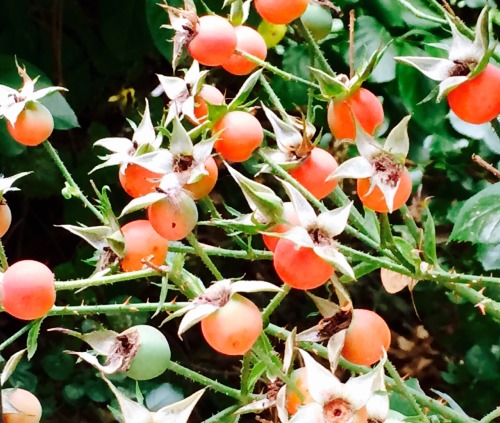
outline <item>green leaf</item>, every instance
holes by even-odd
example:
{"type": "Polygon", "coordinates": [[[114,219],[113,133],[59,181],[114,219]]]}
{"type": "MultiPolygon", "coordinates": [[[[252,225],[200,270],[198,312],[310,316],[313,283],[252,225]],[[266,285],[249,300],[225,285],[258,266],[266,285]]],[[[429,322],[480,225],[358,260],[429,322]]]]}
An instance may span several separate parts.
{"type": "Polygon", "coordinates": [[[27,341],[28,360],[32,360],[31,359],[34,355],[37,349],[38,345],[37,341],[40,330],[41,325],[44,319],[45,318],[41,318],[36,321],[28,332],[27,341]]]}
{"type": "Polygon", "coordinates": [[[435,225],[434,220],[430,211],[426,205],[422,211],[422,220],[424,232],[423,252],[425,260],[430,263],[437,265],[438,263],[437,255],[436,250],[436,238],[435,225]]]}
{"type": "Polygon", "coordinates": [[[469,371],[477,380],[484,381],[491,381],[500,377],[500,367],[496,358],[488,345],[474,345],[467,353],[465,357],[465,365],[469,371]]]}
{"type": "Polygon", "coordinates": [[[230,110],[236,110],[240,105],[244,104],[247,99],[252,92],[259,78],[262,73],[262,70],[257,70],[249,76],[243,84],[238,92],[235,97],[229,105],[228,108],[230,110]]]}
{"type": "MultiPolygon", "coordinates": [[[[54,128],[64,130],[79,127],[79,124],[76,115],[60,92],[56,92],[40,100],[50,111],[54,119],[54,128]]],[[[0,84],[6,85],[15,89],[17,89],[21,86],[22,82],[21,78],[18,73],[16,68],[14,56],[8,55],[0,55],[0,84]]],[[[46,75],[38,68],[22,59],[18,59],[20,65],[24,65],[30,77],[34,78],[40,76],[35,86],[36,90],[54,85],[46,75]]]]}
{"type": "MultiPolygon", "coordinates": [[[[355,28],[355,64],[357,68],[375,51],[391,42],[393,38],[389,32],[373,17],[364,15],[357,18],[355,28]]],[[[391,44],[385,51],[378,64],[373,71],[369,80],[376,83],[383,83],[391,81],[396,78],[396,64],[392,57],[397,55],[396,48],[391,44]]],[[[349,53],[346,50],[346,55],[349,53]]]]}
{"type": "Polygon", "coordinates": [[[500,269],[500,244],[479,244],[477,252],[477,258],[481,263],[485,271],[498,270],[500,269]]]}
{"type": "Polygon", "coordinates": [[[378,243],[380,243],[380,225],[377,214],[376,212],[372,210],[365,207],[364,209],[365,215],[365,228],[368,232],[371,237],[378,243]]]}
{"type": "Polygon", "coordinates": [[[489,186],[466,201],[459,213],[452,232],[450,236],[450,240],[461,241],[466,241],[474,243],[494,244],[500,242],[500,182],[489,186]]]}

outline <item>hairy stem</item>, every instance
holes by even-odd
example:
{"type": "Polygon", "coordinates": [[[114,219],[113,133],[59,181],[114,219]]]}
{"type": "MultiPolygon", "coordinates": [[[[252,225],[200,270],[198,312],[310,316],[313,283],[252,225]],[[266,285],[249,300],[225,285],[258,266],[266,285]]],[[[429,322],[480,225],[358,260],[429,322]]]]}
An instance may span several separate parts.
{"type": "Polygon", "coordinates": [[[0,238],[0,271],[4,271],[6,270],[8,266],[8,262],[4,247],[2,242],[0,238]]]}
{"type": "Polygon", "coordinates": [[[57,152],[47,139],[43,144],[46,150],[61,172],[64,178],[68,184],[73,190],[73,194],[79,198],[84,204],[102,223],[107,224],[106,220],[99,211],[88,199],[83,193],[62,161],[57,152]]]}
{"type": "Polygon", "coordinates": [[[29,323],[25,326],[19,330],[3,342],[0,345],[0,352],[2,351],[9,346],[18,339],[24,334],[28,332],[34,325],[35,321],[29,323]]]}
{"type": "Polygon", "coordinates": [[[224,279],[224,278],[218,269],[208,255],[203,247],[199,242],[194,234],[191,233],[186,236],[188,241],[194,249],[196,253],[201,259],[202,261],[215,277],[219,281],[224,279]]]}

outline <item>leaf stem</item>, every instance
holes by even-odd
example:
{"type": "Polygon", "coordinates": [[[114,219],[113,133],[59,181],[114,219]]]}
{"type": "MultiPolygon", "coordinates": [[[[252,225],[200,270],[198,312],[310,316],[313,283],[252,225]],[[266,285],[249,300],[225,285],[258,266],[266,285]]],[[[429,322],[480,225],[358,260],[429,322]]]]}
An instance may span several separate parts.
{"type": "Polygon", "coordinates": [[[188,241],[194,249],[196,253],[201,259],[204,264],[219,281],[224,279],[224,278],[216,266],[210,258],[202,246],[197,239],[195,235],[191,232],[186,237],[188,241]]]}
{"type": "MultiPolygon", "coordinates": [[[[53,307],[48,314],[50,316],[78,315],[107,314],[124,313],[153,312],[157,310],[159,303],[130,303],[128,304],[118,304],[96,305],[66,306],[59,306],[53,307]]],[[[184,302],[176,302],[174,303],[164,303],[161,308],[162,311],[176,311],[190,303],[184,302]]]]}
{"type": "MultiPolygon", "coordinates": [[[[264,250],[252,250],[248,251],[225,249],[200,243],[207,255],[211,256],[228,257],[237,259],[256,260],[254,259],[263,260],[271,260],[273,256],[272,252],[264,250]]],[[[169,242],[169,251],[190,254],[196,254],[195,248],[184,245],[179,242],[169,242]]]]}
{"type": "Polygon", "coordinates": [[[264,326],[266,326],[268,322],[270,316],[276,309],[281,303],[283,299],[287,296],[291,289],[289,285],[284,284],[282,287],[282,291],[278,292],[272,299],[263,311],[262,316],[264,322],[264,326]]]}
{"type": "Polygon", "coordinates": [[[61,172],[64,178],[69,185],[74,191],[76,195],[84,204],[102,223],[107,224],[106,220],[99,211],[87,198],[83,193],[62,161],[59,155],[48,140],[42,143],[46,150],[61,172]]]}
{"type": "Polygon", "coordinates": [[[270,100],[279,112],[282,118],[287,121],[289,120],[289,117],[279,98],[276,94],[267,80],[263,74],[261,74],[259,78],[260,81],[262,86],[268,95],[270,100]]]}

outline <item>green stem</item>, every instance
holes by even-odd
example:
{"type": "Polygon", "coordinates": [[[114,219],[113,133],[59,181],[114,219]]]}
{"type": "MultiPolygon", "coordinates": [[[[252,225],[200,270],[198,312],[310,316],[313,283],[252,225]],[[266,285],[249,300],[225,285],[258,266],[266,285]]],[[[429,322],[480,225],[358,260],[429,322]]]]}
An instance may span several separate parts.
{"type": "Polygon", "coordinates": [[[259,78],[260,81],[262,86],[268,95],[271,102],[276,108],[279,112],[281,116],[285,121],[289,121],[289,117],[279,98],[274,91],[271,86],[268,82],[266,78],[262,73],[259,78]]]}
{"type": "Polygon", "coordinates": [[[413,408],[417,413],[420,417],[419,422],[429,423],[429,420],[422,410],[418,403],[416,401],[411,391],[407,385],[403,381],[396,369],[388,359],[385,364],[385,368],[390,376],[394,381],[399,390],[405,393],[404,397],[408,400],[413,408]]]}
{"type": "Polygon", "coordinates": [[[77,184],[60,158],[57,152],[47,139],[43,144],[46,150],[61,172],[63,176],[68,184],[74,191],[76,195],[84,204],[102,223],[107,224],[106,220],[99,211],[87,198],[82,192],[80,188],[77,184]]]}
{"type": "Polygon", "coordinates": [[[241,376],[240,387],[241,393],[243,400],[248,394],[248,380],[252,366],[251,367],[252,361],[252,356],[251,352],[246,352],[243,356],[241,372],[241,376]]]}
{"type": "Polygon", "coordinates": [[[262,312],[262,317],[264,322],[264,326],[266,326],[268,322],[270,316],[276,309],[281,303],[283,299],[287,296],[291,289],[289,285],[284,284],[282,287],[282,291],[278,292],[273,298],[262,312]]]}
{"type": "Polygon", "coordinates": [[[375,256],[359,251],[347,246],[343,245],[338,246],[339,251],[355,260],[362,262],[368,262],[376,264],[381,267],[391,270],[395,272],[415,278],[415,276],[409,269],[404,266],[382,257],[375,256]]]}
{"type": "Polygon", "coordinates": [[[458,284],[450,282],[441,282],[441,284],[464,299],[478,307],[479,311],[484,314],[491,316],[499,322],[500,322],[500,302],[495,301],[483,295],[481,291],[477,291],[464,284],[458,284]]]}
{"type": "MultiPolygon", "coordinates": [[[[159,303],[134,303],[132,304],[119,304],[97,305],[67,306],[59,306],[53,307],[48,314],[50,316],[77,315],[108,314],[123,313],[152,312],[156,311],[159,303]]],[[[166,303],[162,305],[161,310],[170,312],[179,310],[190,303],[185,302],[178,302],[174,303],[166,303]]]]}
{"type": "Polygon", "coordinates": [[[234,405],[229,407],[214,415],[205,421],[204,423],[220,423],[224,422],[223,418],[228,417],[241,407],[238,405],[234,405]]]}
{"type": "MultiPolygon", "coordinates": [[[[470,423],[475,421],[433,399],[422,393],[407,386],[407,389],[421,406],[431,409],[445,418],[449,419],[455,423],[470,423]]],[[[327,359],[328,355],[327,349],[323,345],[315,343],[311,343],[301,342],[300,347],[321,357],[327,359]]],[[[284,329],[270,323],[266,329],[267,333],[279,339],[286,340],[290,335],[290,331],[284,329]]],[[[366,373],[371,370],[369,367],[355,365],[340,357],[339,365],[355,373],[366,373]]],[[[397,386],[394,380],[390,377],[386,377],[386,381],[395,386],[388,386],[393,390],[398,392],[402,395],[405,395],[405,391],[401,391],[397,386]]]]}
{"type": "Polygon", "coordinates": [[[439,23],[444,25],[448,24],[446,20],[441,18],[426,14],[411,4],[409,1],[405,0],[397,0],[399,3],[410,11],[417,17],[433,22],[439,23]]]}
{"type": "Polygon", "coordinates": [[[19,330],[14,334],[2,343],[0,345],[0,352],[2,351],[9,346],[18,339],[24,334],[30,330],[33,325],[34,327],[35,321],[33,321],[28,324],[19,330]]]}
{"type": "Polygon", "coordinates": [[[480,423],[488,423],[492,422],[495,418],[500,418],[500,407],[497,407],[497,408],[482,418],[479,422],[480,423]]]}
{"type": "Polygon", "coordinates": [[[2,242],[0,238],[0,269],[1,271],[5,271],[8,267],[8,262],[4,247],[2,242]]]}
{"type": "Polygon", "coordinates": [[[143,270],[118,274],[96,278],[83,279],[79,280],[59,281],[55,282],[55,286],[56,290],[75,290],[90,287],[111,284],[149,277],[157,276],[160,274],[155,270],[143,270]]]}
{"type": "Polygon", "coordinates": [[[313,50],[315,58],[324,72],[332,76],[336,76],[336,74],[331,67],[316,41],[312,36],[309,30],[305,26],[301,19],[299,19],[295,22],[298,28],[302,35],[313,50]]]}
{"type": "Polygon", "coordinates": [[[320,89],[319,85],[311,82],[305,79],[284,71],[274,66],[269,63],[258,58],[239,49],[236,49],[236,53],[240,54],[242,56],[252,62],[268,70],[272,73],[278,76],[287,81],[292,81],[300,83],[313,88],[320,89]]]}
{"type": "Polygon", "coordinates": [[[196,253],[201,259],[204,264],[219,281],[224,279],[224,278],[218,269],[208,255],[193,233],[189,233],[186,238],[191,245],[194,249],[196,253]]]}
{"type": "MultiPolygon", "coordinates": [[[[246,251],[225,249],[204,244],[200,244],[208,256],[228,257],[237,259],[256,260],[254,259],[263,260],[271,260],[273,257],[273,253],[265,250],[256,250],[246,251]]],[[[169,242],[169,251],[190,254],[196,254],[194,247],[186,246],[179,242],[169,242]]]]}
{"type": "Polygon", "coordinates": [[[241,398],[241,392],[238,390],[227,386],[217,381],[200,374],[173,361],[172,360],[169,364],[167,369],[175,373],[218,392],[238,400],[241,398]]]}

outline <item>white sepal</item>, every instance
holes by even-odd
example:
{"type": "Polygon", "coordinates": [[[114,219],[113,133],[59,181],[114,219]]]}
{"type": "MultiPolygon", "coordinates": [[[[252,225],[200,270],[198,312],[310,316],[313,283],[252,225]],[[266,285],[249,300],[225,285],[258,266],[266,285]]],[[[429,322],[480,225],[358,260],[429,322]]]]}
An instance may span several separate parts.
{"type": "Polygon", "coordinates": [[[106,238],[111,235],[113,231],[110,227],[106,226],[87,227],[83,226],[65,225],[56,225],[59,227],[63,228],[76,235],[82,238],[97,250],[101,251],[102,250],[109,245],[106,238]]]}
{"type": "Polygon", "coordinates": [[[93,350],[99,354],[104,355],[110,354],[113,347],[116,341],[116,337],[118,336],[118,333],[111,330],[106,330],[94,331],[89,333],[81,334],[78,332],[69,329],[63,328],[52,328],[47,331],[55,331],[63,333],[77,338],[85,342],[90,345],[93,350]]]}
{"type": "Polygon", "coordinates": [[[278,237],[287,239],[293,242],[297,245],[297,248],[301,247],[310,248],[315,248],[315,244],[311,237],[305,228],[301,226],[294,226],[288,231],[284,233],[273,233],[278,237]]]}
{"type": "Polygon", "coordinates": [[[182,334],[205,318],[217,311],[219,307],[212,304],[199,304],[187,312],[184,316],[179,325],[178,331],[178,335],[180,338],[182,334]]]}
{"type": "Polygon", "coordinates": [[[326,212],[320,213],[317,219],[316,223],[317,227],[328,234],[328,236],[332,238],[337,236],[342,233],[347,225],[348,220],[352,205],[352,201],[344,206],[326,212]]]}
{"type": "Polygon", "coordinates": [[[15,175],[13,175],[9,177],[4,177],[0,175],[0,198],[6,193],[10,191],[18,191],[19,189],[11,186],[17,180],[33,172],[29,171],[30,172],[22,172],[15,175]]]}
{"type": "Polygon", "coordinates": [[[373,167],[369,160],[362,156],[359,156],[348,160],[339,165],[339,167],[331,174],[326,178],[326,182],[332,179],[355,178],[354,179],[364,178],[368,178],[373,175],[374,171],[373,167]]]}
{"type": "Polygon", "coordinates": [[[278,178],[284,187],[287,194],[293,204],[296,214],[301,226],[304,228],[308,228],[314,224],[316,220],[316,213],[311,205],[297,189],[287,182],[278,178]]]}
{"type": "Polygon", "coordinates": [[[193,144],[191,139],[185,128],[182,125],[178,117],[175,117],[173,121],[172,137],[170,145],[170,151],[174,156],[183,155],[187,155],[191,156],[193,153],[193,144]]]}
{"type": "Polygon", "coordinates": [[[251,281],[243,280],[241,281],[237,281],[232,283],[230,287],[231,293],[239,293],[244,292],[244,293],[267,292],[283,292],[282,288],[279,287],[271,283],[262,281],[256,281],[258,280],[251,281]]]}
{"type": "Polygon", "coordinates": [[[468,80],[468,76],[453,76],[446,79],[439,84],[439,88],[437,97],[437,101],[439,101],[443,98],[452,90],[460,85],[464,82],[468,80]]]}
{"type": "Polygon", "coordinates": [[[389,134],[385,142],[384,147],[384,151],[394,155],[399,156],[405,157],[408,155],[409,147],[409,139],[407,129],[409,120],[412,119],[410,115],[403,118],[392,130],[389,134]]]}
{"type": "Polygon", "coordinates": [[[282,151],[286,153],[291,151],[295,151],[302,143],[303,138],[300,132],[295,128],[289,124],[281,120],[276,114],[266,107],[267,106],[261,105],[264,111],[273,128],[273,132],[275,133],[278,146],[282,151]]]}
{"type": "Polygon", "coordinates": [[[86,352],[65,351],[66,353],[78,356],[81,359],[91,365],[95,368],[101,372],[105,374],[113,374],[121,370],[123,365],[124,359],[122,356],[115,356],[113,360],[107,364],[102,365],[99,360],[96,356],[86,352]]]}
{"type": "Polygon", "coordinates": [[[315,246],[314,251],[317,255],[330,264],[337,270],[344,274],[349,276],[351,279],[356,280],[354,272],[352,268],[345,257],[336,247],[332,246],[315,246]]]}
{"type": "Polygon", "coordinates": [[[333,398],[337,398],[341,396],[342,390],[342,383],[328,370],[322,366],[315,360],[311,356],[310,354],[303,350],[299,350],[303,358],[307,372],[307,382],[310,395],[316,403],[322,406],[333,398]]]}
{"type": "Polygon", "coordinates": [[[273,401],[267,398],[262,399],[254,401],[242,407],[241,407],[235,411],[235,414],[239,415],[243,414],[252,413],[259,413],[269,408],[273,405],[273,401]]]}
{"type": "Polygon", "coordinates": [[[281,423],[288,423],[289,419],[288,418],[288,413],[286,407],[286,384],[279,389],[279,390],[277,394],[276,401],[275,406],[276,404],[276,410],[281,423]]]}
{"type": "Polygon", "coordinates": [[[330,365],[331,372],[334,373],[337,369],[342,349],[344,345],[347,330],[344,329],[340,331],[332,336],[330,338],[327,345],[328,357],[330,365]]]}
{"type": "Polygon", "coordinates": [[[139,210],[143,209],[167,197],[167,195],[163,193],[157,192],[153,192],[141,197],[136,198],[132,200],[129,204],[125,206],[121,213],[119,217],[123,217],[125,215],[133,212],[139,210]]]}
{"type": "Polygon", "coordinates": [[[319,404],[314,402],[301,407],[300,407],[289,422],[290,423],[325,423],[323,416],[323,407],[319,404]]]}
{"type": "Polygon", "coordinates": [[[151,120],[148,102],[146,98],[146,103],[144,113],[141,121],[134,133],[132,140],[133,141],[140,145],[149,144],[154,144],[156,136],[155,132],[154,127],[151,120]]]}
{"type": "Polygon", "coordinates": [[[285,343],[285,346],[283,362],[283,367],[282,369],[285,374],[287,374],[293,362],[293,358],[295,349],[296,339],[296,332],[297,328],[295,327],[290,333],[285,343]]]}
{"type": "Polygon", "coordinates": [[[123,423],[154,423],[153,419],[153,415],[142,405],[128,398],[110,382],[105,376],[102,377],[117,399],[123,419],[123,423]]]}
{"type": "Polygon", "coordinates": [[[195,406],[205,391],[205,388],[196,392],[190,396],[182,400],[164,407],[153,414],[153,423],[187,423],[192,412],[195,406]]]}

